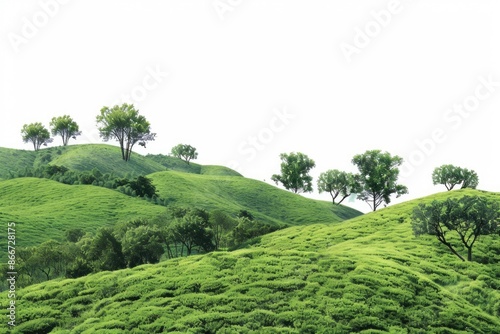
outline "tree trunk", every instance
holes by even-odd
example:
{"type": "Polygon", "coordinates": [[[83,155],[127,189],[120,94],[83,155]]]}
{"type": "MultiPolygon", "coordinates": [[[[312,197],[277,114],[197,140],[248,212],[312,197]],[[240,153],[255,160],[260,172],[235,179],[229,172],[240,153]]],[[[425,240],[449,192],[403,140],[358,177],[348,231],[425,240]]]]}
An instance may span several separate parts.
{"type": "Polygon", "coordinates": [[[462,261],[466,261],[453,247],[450,243],[444,243],[451,251],[454,254],[459,257],[462,261]]]}
{"type": "Polygon", "coordinates": [[[468,253],[467,256],[468,254],[467,259],[468,261],[472,261],[472,247],[468,248],[470,247],[467,248],[468,253]]]}
{"type": "Polygon", "coordinates": [[[337,204],[338,205],[340,205],[346,198],[350,196],[349,194],[348,196],[344,196],[337,204]]]}

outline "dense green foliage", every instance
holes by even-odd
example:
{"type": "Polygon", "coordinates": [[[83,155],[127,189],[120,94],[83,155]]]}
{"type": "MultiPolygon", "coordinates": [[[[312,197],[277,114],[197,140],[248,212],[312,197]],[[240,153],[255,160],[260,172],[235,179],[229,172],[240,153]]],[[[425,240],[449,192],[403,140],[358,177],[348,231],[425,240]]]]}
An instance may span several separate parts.
{"type": "MultiPolygon", "coordinates": [[[[0,149],[0,177],[7,178],[23,171],[40,171],[50,177],[72,175],[100,178],[107,174],[120,179],[149,181],[141,184],[154,186],[167,208],[105,188],[88,185],[67,185],[44,178],[18,178],[0,181],[0,223],[16,222],[19,268],[23,279],[32,283],[51,280],[16,289],[16,326],[11,333],[370,333],[495,333],[500,326],[500,235],[486,234],[474,246],[474,261],[463,262],[429,235],[414,236],[412,226],[414,208],[470,196],[484,198],[491,209],[500,203],[500,194],[465,189],[442,193],[393,206],[365,215],[344,206],[308,199],[255,180],[247,179],[227,168],[184,163],[175,157],[135,155],[128,163],[120,160],[120,148],[103,145],[83,145],[47,149],[35,152],[0,149]]],[[[467,245],[462,245],[460,236],[449,233],[446,239],[460,252],[467,251],[467,245]]],[[[7,319],[9,297],[4,291],[0,295],[0,316],[7,319]]],[[[474,214],[488,211],[477,206],[474,214]]],[[[7,328],[5,321],[0,324],[0,332],[7,328]]],[[[6,249],[5,240],[0,239],[0,247],[6,249]]]]}
{"type": "Polygon", "coordinates": [[[443,165],[434,169],[432,176],[433,183],[434,185],[441,184],[445,185],[446,189],[449,191],[453,189],[457,185],[461,184],[461,188],[468,188],[475,189],[479,182],[478,176],[475,171],[464,168],[458,167],[453,165],[447,164],[448,165],[443,165]]]}
{"type": "Polygon", "coordinates": [[[454,232],[458,235],[462,245],[467,249],[467,260],[472,262],[472,249],[479,236],[495,233],[499,230],[500,208],[497,201],[488,201],[486,198],[477,196],[465,196],[461,198],[449,198],[444,201],[434,201],[430,204],[421,204],[413,210],[412,221],[412,227],[416,236],[427,233],[436,236],[438,240],[449,248],[453,254],[457,255],[461,260],[466,261],[456,250],[456,246],[451,243],[449,239],[450,232],[454,232]]]}
{"type": "Polygon", "coordinates": [[[290,152],[292,153],[284,153],[280,154],[281,163],[280,167],[281,173],[272,175],[271,179],[277,184],[281,183],[285,188],[295,193],[301,193],[312,192],[312,178],[309,174],[310,170],[315,167],[315,162],[306,155],[302,153],[290,152]]]}
{"type": "Polygon", "coordinates": [[[168,170],[180,171],[188,173],[210,175],[242,176],[230,168],[219,166],[209,166],[192,163],[188,165],[180,159],[163,155],[150,155],[144,156],[134,153],[130,154],[132,159],[126,162],[121,159],[119,147],[102,144],[86,144],[61,147],[54,147],[37,151],[17,150],[5,148],[0,148],[0,179],[9,177],[27,169],[34,169],[48,165],[66,166],[70,171],[89,172],[95,169],[104,174],[111,174],[120,177],[132,178],[141,175],[147,175],[156,172],[168,170]]]}
{"type": "Polygon", "coordinates": [[[91,172],[87,172],[71,171],[67,168],[63,166],[51,165],[44,165],[37,168],[27,168],[16,173],[10,173],[9,178],[33,177],[50,179],[62,183],[70,185],[91,185],[103,187],[110,189],[116,189],[123,193],[133,197],[139,197],[147,199],[157,204],[165,205],[165,201],[157,196],[156,188],[152,183],[151,179],[144,176],[139,176],[131,180],[125,178],[117,177],[111,173],[103,174],[98,170],[94,168],[91,172]]]}
{"type": "Polygon", "coordinates": [[[38,151],[42,145],[46,145],[52,141],[49,131],[44,127],[41,123],[37,122],[38,123],[24,124],[21,130],[21,135],[24,143],[32,142],[35,151],[38,151]]]}
{"type": "Polygon", "coordinates": [[[340,171],[335,169],[333,170],[329,170],[320,174],[317,182],[318,188],[319,193],[326,192],[330,193],[332,200],[333,204],[340,204],[348,197],[352,194],[360,193],[362,190],[359,180],[359,176],[351,173],[340,171]],[[334,201],[340,196],[341,196],[337,203],[334,201]]]}
{"type": "MultiPolygon", "coordinates": [[[[234,249],[250,239],[272,232],[279,228],[253,220],[251,213],[245,212],[245,216],[231,217],[218,210],[210,213],[202,209],[171,207],[153,220],[138,219],[98,229],[96,233],[86,233],[80,228],[73,228],[65,231],[66,243],[49,240],[37,246],[27,247],[18,246],[15,255],[17,277],[16,284],[18,288],[60,277],[75,278],[107,270],[116,270],[139,265],[159,262],[162,257],[169,258],[187,256],[219,250],[221,244],[234,249]]],[[[3,280],[0,290],[4,288],[3,280]]]]}
{"type": "Polygon", "coordinates": [[[178,144],[171,149],[171,153],[173,156],[185,161],[189,166],[190,160],[195,159],[197,159],[198,155],[196,148],[192,147],[191,145],[183,144],[178,144]]]}
{"type": "MultiPolygon", "coordinates": [[[[86,232],[96,232],[98,228],[137,218],[153,218],[163,213],[165,208],[106,189],[90,186],[68,186],[52,181],[27,178],[0,181],[0,202],[2,206],[0,213],[0,222],[5,223],[15,221],[20,223],[19,237],[23,240],[21,246],[34,246],[51,239],[61,242],[65,239],[66,230],[81,228],[86,232]]],[[[200,170],[187,173],[171,171],[147,175],[158,190],[158,195],[165,200],[161,204],[203,208],[210,211],[220,209],[230,216],[235,216],[241,209],[253,212],[260,223],[276,228],[280,226],[319,222],[338,221],[360,215],[358,211],[343,206],[331,208],[328,202],[311,200],[285,192],[262,182],[243,178],[237,173],[225,167],[197,165],[200,170]]],[[[0,148],[0,175],[6,178],[34,166],[39,170],[57,171],[61,165],[68,167],[67,175],[83,176],[90,181],[95,175],[110,176],[109,182],[128,176],[132,181],[136,175],[166,170],[164,166],[153,160],[155,156],[144,157],[139,155],[133,155],[133,159],[126,163],[119,158],[120,148],[106,145],[79,145],[45,149],[38,152],[0,148]]],[[[177,158],[163,156],[162,161],[171,163],[174,169],[176,160],[180,165],[188,166],[177,158]]],[[[0,239],[0,247],[6,248],[6,239],[0,239]]],[[[6,253],[2,253],[0,257],[2,261],[6,259],[6,253]]],[[[189,166],[196,167],[192,162],[189,166]]]]}
{"type": "Polygon", "coordinates": [[[51,130],[52,135],[56,136],[57,135],[61,136],[63,144],[63,146],[67,146],[70,138],[76,139],[76,135],[77,136],[81,135],[81,131],[79,131],[79,127],[77,123],[68,115],[63,115],[65,116],[53,117],[50,124],[51,130]]]}
{"type": "Polygon", "coordinates": [[[399,174],[399,167],[404,160],[398,156],[393,156],[389,153],[378,150],[371,150],[361,154],[355,155],[351,161],[359,170],[359,180],[362,191],[358,194],[358,198],[369,204],[374,212],[383,203],[389,204],[391,200],[391,196],[394,194],[398,197],[409,192],[406,186],[398,184],[397,181],[399,174]]]}
{"type": "Polygon", "coordinates": [[[116,105],[112,107],[103,107],[96,119],[99,128],[100,136],[106,141],[113,139],[117,140],[121,149],[122,159],[129,162],[133,146],[137,143],[142,146],[146,147],[146,142],[154,140],[156,134],[151,132],[151,125],[143,115],[139,115],[139,111],[131,104],[124,103],[121,105],[116,105]]]}
{"type": "MultiPolygon", "coordinates": [[[[476,262],[463,262],[438,245],[432,236],[415,238],[410,224],[413,208],[420,203],[444,200],[450,196],[480,195],[499,202],[500,194],[483,193],[473,190],[458,190],[452,194],[444,193],[394,206],[337,224],[318,224],[292,227],[263,236],[246,249],[173,259],[156,264],[111,272],[104,272],[76,279],[54,280],[17,291],[17,333],[118,333],[353,333],[495,333],[500,325],[500,268],[500,240],[498,235],[488,235],[477,245],[476,262]]],[[[2,317],[6,312],[6,299],[5,295],[1,299],[2,317]]]]}

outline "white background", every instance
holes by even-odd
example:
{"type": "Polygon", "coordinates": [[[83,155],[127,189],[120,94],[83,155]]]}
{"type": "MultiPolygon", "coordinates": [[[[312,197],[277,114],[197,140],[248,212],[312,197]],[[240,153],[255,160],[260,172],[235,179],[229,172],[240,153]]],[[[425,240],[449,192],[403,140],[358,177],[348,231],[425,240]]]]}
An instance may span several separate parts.
{"type": "MultiPolygon", "coordinates": [[[[500,85],[465,117],[448,110],[473,98],[481,78],[500,82],[500,5],[499,1],[457,0],[370,1],[294,0],[222,0],[120,1],[74,0],[17,1],[0,0],[0,147],[32,149],[21,141],[20,130],[24,123],[41,122],[48,127],[51,117],[68,114],[79,123],[83,135],[70,144],[101,143],[94,120],[101,108],[123,101],[122,95],[134,93],[129,99],[151,123],[158,139],[146,148],[136,147],[135,152],[167,154],[175,144],[184,143],[194,145],[199,153],[198,163],[223,165],[237,168],[244,176],[269,182],[272,174],[279,172],[279,153],[301,151],[316,161],[313,177],[331,168],[356,172],[351,162],[353,156],[371,149],[379,149],[403,157],[408,164],[402,182],[411,193],[391,202],[396,203],[442,191],[444,186],[432,186],[431,173],[436,166],[449,163],[475,170],[480,178],[479,188],[492,191],[500,190],[497,165],[500,85]],[[286,122],[275,119],[276,109],[292,115],[286,122]],[[440,142],[429,142],[435,130],[441,131],[440,142]],[[158,70],[161,74],[155,82],[149,74],[158,70]],[[358,50],[349,56],[344,51],[347,46],[358,50]]],[[[368,204],[357,201],[345,203],[367,212],[368,204]]],[[[329,195],[315,192],[306,196],[330,200],[329,195]]],[[[61,145],[60,137],[51,145],[61,145]]]]}

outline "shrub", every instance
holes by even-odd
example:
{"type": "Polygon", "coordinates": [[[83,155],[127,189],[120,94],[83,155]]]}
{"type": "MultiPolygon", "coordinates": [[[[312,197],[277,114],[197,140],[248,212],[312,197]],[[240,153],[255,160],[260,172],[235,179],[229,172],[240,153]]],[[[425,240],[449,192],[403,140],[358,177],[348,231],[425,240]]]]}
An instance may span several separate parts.
{"type": "Polygon", "coordinates": [[[51,318],[40,318],[38,319],[31,320],[24,322],[18,324],[20,325],[16,325],[16,331],[20,333],[29,334],[33,334],[48,333],[58,325],[58,323],[55,319],[51,318]]]}

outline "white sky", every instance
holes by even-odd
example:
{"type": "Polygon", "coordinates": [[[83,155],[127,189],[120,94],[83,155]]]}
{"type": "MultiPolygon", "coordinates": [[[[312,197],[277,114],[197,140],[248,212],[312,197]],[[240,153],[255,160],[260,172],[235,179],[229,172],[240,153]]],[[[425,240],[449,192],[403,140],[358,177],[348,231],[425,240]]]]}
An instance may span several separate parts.
{"type": "MultiPolygon", "coordinates": [[[[145,149],[137,147],[135,152],[167,154],[172,146],[181,143],[194,145],[199,153],[198,163],[236,167],[244,176],[269,182],[272,174],[279,172],[279,153],[299,151],[316,160],[313,177],[329,169],[356,171],[350,161],[354,155],[370,149],[380,149],[402,157],[411,164],[402,183],[409,187],[410,194],[392,202],[397,203],[444,190],[443,186],[432,186],[431,174],[435,167],[449,163],[475,170],[480,178],[479,189],[494,191],[500,190],[497,161],[500,96],[500,2],[492,0],[403,0],[399,1],[267,0],[142,0],[52,0],[30,1],[0,0],[0,107],[2,118],[0,125],[0,147],[32,149],[21,141],[20,130],[24,123],[41,122],[47,126],[53,116],[69,114],[80,124],[83,135],[70,144],[100,143],[94,120],[101,107],[124,101],[122,96],[127,95],[152,124],[158,138],[145,149]],[[452,109],[466,103],[461,115],[452,109]],[[416,142],[426,142],[424,154],[416,142]],[[352,51],[357,46],[356,52],[346,56],[342,49],[352,51]],[[429,142],[436,131],[434,145],[429,142]],[[482,81],[494,82],[486,87],[482,81]],[[276,113],[286,116],[278,119],[276,113]]],[[[368,204],[357,201],[349,205],[367,212],[368,204]]],[[[330,200],[329,195],[316,193],[306,196],[330,200]]],[[[57,137],[53,145],[61,144],[57,137]]]]}

